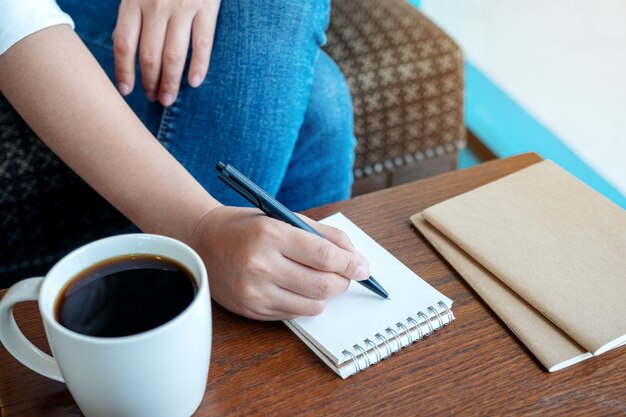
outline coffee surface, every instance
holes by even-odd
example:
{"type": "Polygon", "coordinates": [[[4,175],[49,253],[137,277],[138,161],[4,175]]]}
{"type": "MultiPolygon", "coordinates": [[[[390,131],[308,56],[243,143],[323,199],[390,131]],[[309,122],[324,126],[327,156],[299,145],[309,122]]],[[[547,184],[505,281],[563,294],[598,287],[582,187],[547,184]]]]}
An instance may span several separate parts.
{"type": "Polygon", "coordinates": [[[64,327],[81,334],[99,337],[118,337],[131,335],[147,331],[164,324],[178,315],[193,301],[196,293],[196,284],[191,274],[184,266],[173,260],[160,256],[140,254],[124,256],[110,259],[97,264],[79,274],[70,281],[59,295],[55,307],[55,318],[64,327]]]}

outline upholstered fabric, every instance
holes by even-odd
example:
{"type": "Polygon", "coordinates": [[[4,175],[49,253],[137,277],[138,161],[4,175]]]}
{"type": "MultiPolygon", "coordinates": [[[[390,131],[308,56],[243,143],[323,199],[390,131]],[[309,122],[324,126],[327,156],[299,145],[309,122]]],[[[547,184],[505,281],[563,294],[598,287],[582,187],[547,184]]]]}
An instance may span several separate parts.
{"type": "Polygon", "coordinates": [[[358,142],[355,169],[357,181],[362,177],[414,164],[424,159],[439,157],[465,147],[465,129],[463,121],[463,96],[464,70],[461,49],[445,33],[405,0],[334,0],[326,49],[343,71],[352,92],[355,117],[355,132],[358,142]]]}
{"type": "Polygon", "coordinates": [[[97,238],[130,231],[130,223],[76,175],[32,132],[2,95],[0,97],[0,288],[6,287],[16,280],[45,273],[51,265],[72,249],[97,238]]]}

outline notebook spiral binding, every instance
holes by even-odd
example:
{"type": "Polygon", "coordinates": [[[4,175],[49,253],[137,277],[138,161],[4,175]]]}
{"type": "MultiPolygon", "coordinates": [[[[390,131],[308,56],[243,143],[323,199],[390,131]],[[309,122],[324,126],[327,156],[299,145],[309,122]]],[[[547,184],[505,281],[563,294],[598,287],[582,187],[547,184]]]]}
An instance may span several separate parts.
{"type": "Polygon", "coordinates": [[[376,342],[369,338],[363,340],[363,346],[357,343],[352,346],[353,350],[345,349],[341,352],[353,363],[356,370],[353,374],[359,373],[362,370],[379,362],[405,347],[430,335],[436,330],[448,325],[454,318],[451,311],[444,302],[440,301],[436,304],[442,309],[438,310],[434,306],[429,306],[426,310],[431,316],[422,311],[418,311],[415,315],[417,320],[413,317],[406,317],[406,323],[399,322],[395,324],[396,330],[391,327],[387,327],[384,331],[388,337],[384,336],[381,332],[375,334],[376,342]],[[437,325],[433,327],[432,319],[436,319],[437,325]],[[403,344],[403,336],[406,343],[407,344],[403,344]],[[441,316],[445,313],[445,319],[441,316]],[[414,331],[416,338],[412,333],[414,331]],[[422,327],[426,326],[427,330],[422,327]]]}

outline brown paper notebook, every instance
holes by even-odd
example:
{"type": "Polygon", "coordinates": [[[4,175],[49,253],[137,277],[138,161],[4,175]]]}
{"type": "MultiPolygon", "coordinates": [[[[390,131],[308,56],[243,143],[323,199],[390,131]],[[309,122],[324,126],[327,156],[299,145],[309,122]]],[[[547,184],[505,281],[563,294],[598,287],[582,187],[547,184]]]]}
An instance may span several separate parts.
{"type": "Polygon", "coordinates": [[[420,213],[411,216],[411,221],[433,246],[457,271],[465,280],[502,320],[521,341],[551,373],[593,356],[577,344],[556,326],[535,309],[518,296],[492,274],[466,254],[436,229],[423,219],[420,213]]]}
{"type": "Polygon", "coordinates": [[[586,351],[597,355],[626,342],[626,212],[603,197],[550,161],[543,161],[486,185],[426,209],[422,214],[429,223],[516,294],[553,323],[586,351]]]}

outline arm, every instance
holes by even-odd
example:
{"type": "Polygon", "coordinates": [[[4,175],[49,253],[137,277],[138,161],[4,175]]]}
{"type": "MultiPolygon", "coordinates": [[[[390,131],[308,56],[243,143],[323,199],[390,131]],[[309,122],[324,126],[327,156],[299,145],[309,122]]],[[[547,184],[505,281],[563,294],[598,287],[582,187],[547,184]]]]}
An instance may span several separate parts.
{"type": "Polygon", "coordinates": [[[160,144],[141,123],[112,86],[106,75],[71,28],[66,25],[57,25],[32,34],[16,44],[0,57],[0,89],[42,140],[89,184],[144,231],[167,235],[187,242],[198,219],[218,204],[160,144]]]}
{"type": "Polygon", "coordinates": [[[256,209],[225,207],[210,196],[158,142],[141,123],[119,95],[95,60],[68,25],[58,25],[39,31],[21,40],[0,56],[0,89],[26,121],[46,144],[89,184],[144,231],[171,236],[187,243],[197,250],[207,266],[212,296],[218,302],[232,311],[256,319],[282,319],[322,312],[326,299],[345,291],[351,279],[365,279],[370,275],[367,263],[354,249],[343,233],[324,225],[314,225],[335,244],[263,215],[256,209]]]}

